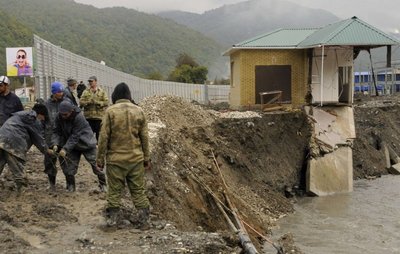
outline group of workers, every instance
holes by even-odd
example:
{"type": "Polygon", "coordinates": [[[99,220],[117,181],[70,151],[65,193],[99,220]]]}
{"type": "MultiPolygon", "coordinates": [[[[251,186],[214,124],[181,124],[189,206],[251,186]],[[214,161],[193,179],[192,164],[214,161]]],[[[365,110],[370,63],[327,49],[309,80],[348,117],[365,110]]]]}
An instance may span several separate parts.
{"type": "Polygon", "coordinates": [[[133,102],[128,84],[121,83],[116,86],[111,96],[112,102],[111,107],[106,92],[97,85],[97,79],[94,75],[88,79],[89,87],[85,89],[78,89],[77,81],[72,78],[67,79],[67,88],[60,82],[56,81],[51,84],[51,96],[46,101],[38,100],[31,110],[24,110],[21,102],[17,96],[9,90],[10,79],[1,75],[0,80],[0,175],[7,163],[14,179],[18,195],[20,195],[24,186],[28,184],[24,169],[27,159],[27,153],[33,144],[44,154],[44,171],[48,177],[50,192],[56,192],[57,160],[66,179],[66,190],[73,193],[76,189],[75,176],[78,170],[81,154],[85,157],[98,179],[100,191],[107,192],[107,203],[106,212],[107,224],[111,226],[116,225],[120,216],[121,198],[126,184],[138,213],[138,221],[137,226],[142,229],[149,228],[150,203],[145,191],[145,170],[150,169],[149,140],[147,123],[143,110],[133,102]]]}

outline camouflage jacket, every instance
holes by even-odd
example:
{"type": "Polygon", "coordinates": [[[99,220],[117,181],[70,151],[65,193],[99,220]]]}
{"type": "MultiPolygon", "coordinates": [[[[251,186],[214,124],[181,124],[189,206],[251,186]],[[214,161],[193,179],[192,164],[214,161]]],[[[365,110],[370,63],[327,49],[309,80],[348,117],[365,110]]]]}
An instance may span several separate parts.
{"type": "Polygon", "coordinates": [[[139,107],[135,105],[130,101],[126,99],[121,99],[107,109],[103,118],[98,144],[97,161],[98,165],[105,165],[105,163],[121,166],[127,163],[136,163],[144,160],[147,161],[150,159],[149,150],[149,140],[147,122],[143,110],[139,107]]]}
{"type": "Polygon", "coordinates": [[[13,114],[3,125],[0,129],[0,148],[17,157],[25,161],[27,152],[33,144],[43,153],[46,153],[47,147],[44,138],[44,126],[41,122],[36,119],[36,112],[32,111],[20,111],[13,114]]]}
{"type": "Polygon", "coordinates": [[[98,87],[94,93],[90,88],[85,90],[84,90],[81,96],[79,103],[81,108],[83,108],[86,119],[96,119],[101,120],[108,105],[108,97],[105,91],[98,87]]]}

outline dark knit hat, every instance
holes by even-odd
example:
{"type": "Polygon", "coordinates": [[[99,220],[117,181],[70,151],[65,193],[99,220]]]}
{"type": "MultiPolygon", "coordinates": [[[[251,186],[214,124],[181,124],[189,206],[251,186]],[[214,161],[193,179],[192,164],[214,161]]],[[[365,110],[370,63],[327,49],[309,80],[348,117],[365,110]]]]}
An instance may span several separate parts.
{"type": "Polygon", "coordinates": [[[67,113],[71,112],[74,108],[74,105],[70,102],[68,100],[64,100],[60,103],[59,108],[59,113],[67,113]]]}
{"type": "Polygon", "coordinates": [[[117,85],[114,90],[111,97],[112,99],[112,103],[114,104],[117,100],[124,99],[132,100],[131,97],[131,93],[129,88],[127,84],[123,82],[117,85]]]}
{"type": "Polygon", "coordinates": [[[44,115],[46,120],[48,119],[48,112],[47,108],[44,104],[38,103],[37,103],[33,106],[32,110],[36,112],[38,114],[44,115]]]}

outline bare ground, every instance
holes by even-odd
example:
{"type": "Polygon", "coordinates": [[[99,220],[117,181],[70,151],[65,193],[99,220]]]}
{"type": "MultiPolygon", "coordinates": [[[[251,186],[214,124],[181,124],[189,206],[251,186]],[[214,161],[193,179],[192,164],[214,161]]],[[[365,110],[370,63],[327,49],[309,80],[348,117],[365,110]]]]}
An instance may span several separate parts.
{"type": "MultiPolygon", "coordinates": [[[[31,150],[26,168],[30,184],[20,197],[16,197],[13,182],[7,171],[0,177],[0,253],[238,253],[242,251],[237,237],[229,227],[217,204],[218,200],[228,206],[226,195],[237,209],[237,213],[244,222],[254,244],[260,251],[265,238],[270,238],[270,229],[279,218],[293,211],[294,194],[300,194],[304,184],[305,159],[308,154],[308,143],[310,132],[306,117],[301,111],[279,112],[270,114],[258,112],[232,112],[227,110],[213,111],[174,97],[151,97],[141,103],[149,119],[153,168],[147,175],[148,194],[152,203],[151,218],[151,229],[145,232],[135,229],[136,212],[131,203],[128,192],[124,197],[125,223],[118,228],[106,228],[104,220],[105,194],[97,191],[96,177],[92,174],[86,161],[82,162],[77,178],[77,192],[66,193],[64,177],[59,173],[56,195],[47,191],[47,178],[43,171],[42,157],[35,149],[31,150]]],[[[400,153],[400,142],[398,130],[398,103],[382,103],[389,99],[377,98],[382,102],[371,102],[371,98],[361,98],[355,107],[356,117],[357,139],[354,144],[354,178],[375,177],[388,172],[382,166],[383,153],[377,145],[380,138],[386,140],[400,153]]],[[[294,244],[293,236],[288,232],[276,244],[283,247],[285,253],[302,253],[294,244]]]]}

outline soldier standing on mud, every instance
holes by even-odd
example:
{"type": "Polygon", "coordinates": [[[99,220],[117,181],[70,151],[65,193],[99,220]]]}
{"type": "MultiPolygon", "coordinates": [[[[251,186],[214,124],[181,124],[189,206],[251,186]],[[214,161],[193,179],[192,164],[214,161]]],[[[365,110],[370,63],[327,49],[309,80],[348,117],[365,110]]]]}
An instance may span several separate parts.
{"type": "Polygon", "coordinates": [[[88,123],[79,109],[66,99],[59,104],[59,113],[55,119],[55,126],[53,130],[52,141],[51,141],[54,152],[58,153],[62,170],[66,177],[67,185],[66,187],[69,192],[73,192],[76,190],[75,179],[79,164],[82,153],[87,161],[88,161],[92,168],[93,173],[98,176],[100,190],[104,192],[106,191],[106,181],[104,173],[96,166],[96,140],[92,131],[88,123]]]}
{"type": "Polygon", "coordinates": [[[138,228],[145,230],[149,228],[149,212],[150,203],[145,191],[145,169],[150,169],[149,140],[147,122],[144,113],[141,108],[132,103],[131,94],[128,86],[124,83],[121,83],[116,86],[112,95],[112,99],[113,105],[106,110],[103,120],[98,146],[97,161],[97,165],[102,168],[106,165],[106,170],[108,186],[106,216],[108,225],[112,226],[117,224],[120,211],[122,193],[127,183],[134,205],[138,210],[139,220],[138,228]]]}
{"type": "Polygon", "coordinates": [[[108,96],[104,90],[97,86],[97,80],[96,76],[91,76],[88,80],[90,88],[84,90],[80,99],[80,105],[84,110],[84,115],[89,123],[90,127],[91,127],[93,132],[96,134],[96,138],[97,142],[98,142],[101,125],[102,118],[104,114],[104,112],[108,105],[108,96]]]}
{"type": "Polygon", "coordinates": [[[28,151],[33,144],[44,154],[53,152],[46,145],[44,137],[44,123],[40,122],[46,120],[48,113],[46,107],[41,104],[36,104],[31,111],[20,111],[14,114],[4,123],[0,129],[0,175],[2,172],[5,165],[7,163],[14,178],[17,188],[18,195],[21,193],[21,188],[27,185],[27,180],[24,171],[26,160],[26,155],[28,151]]]}

